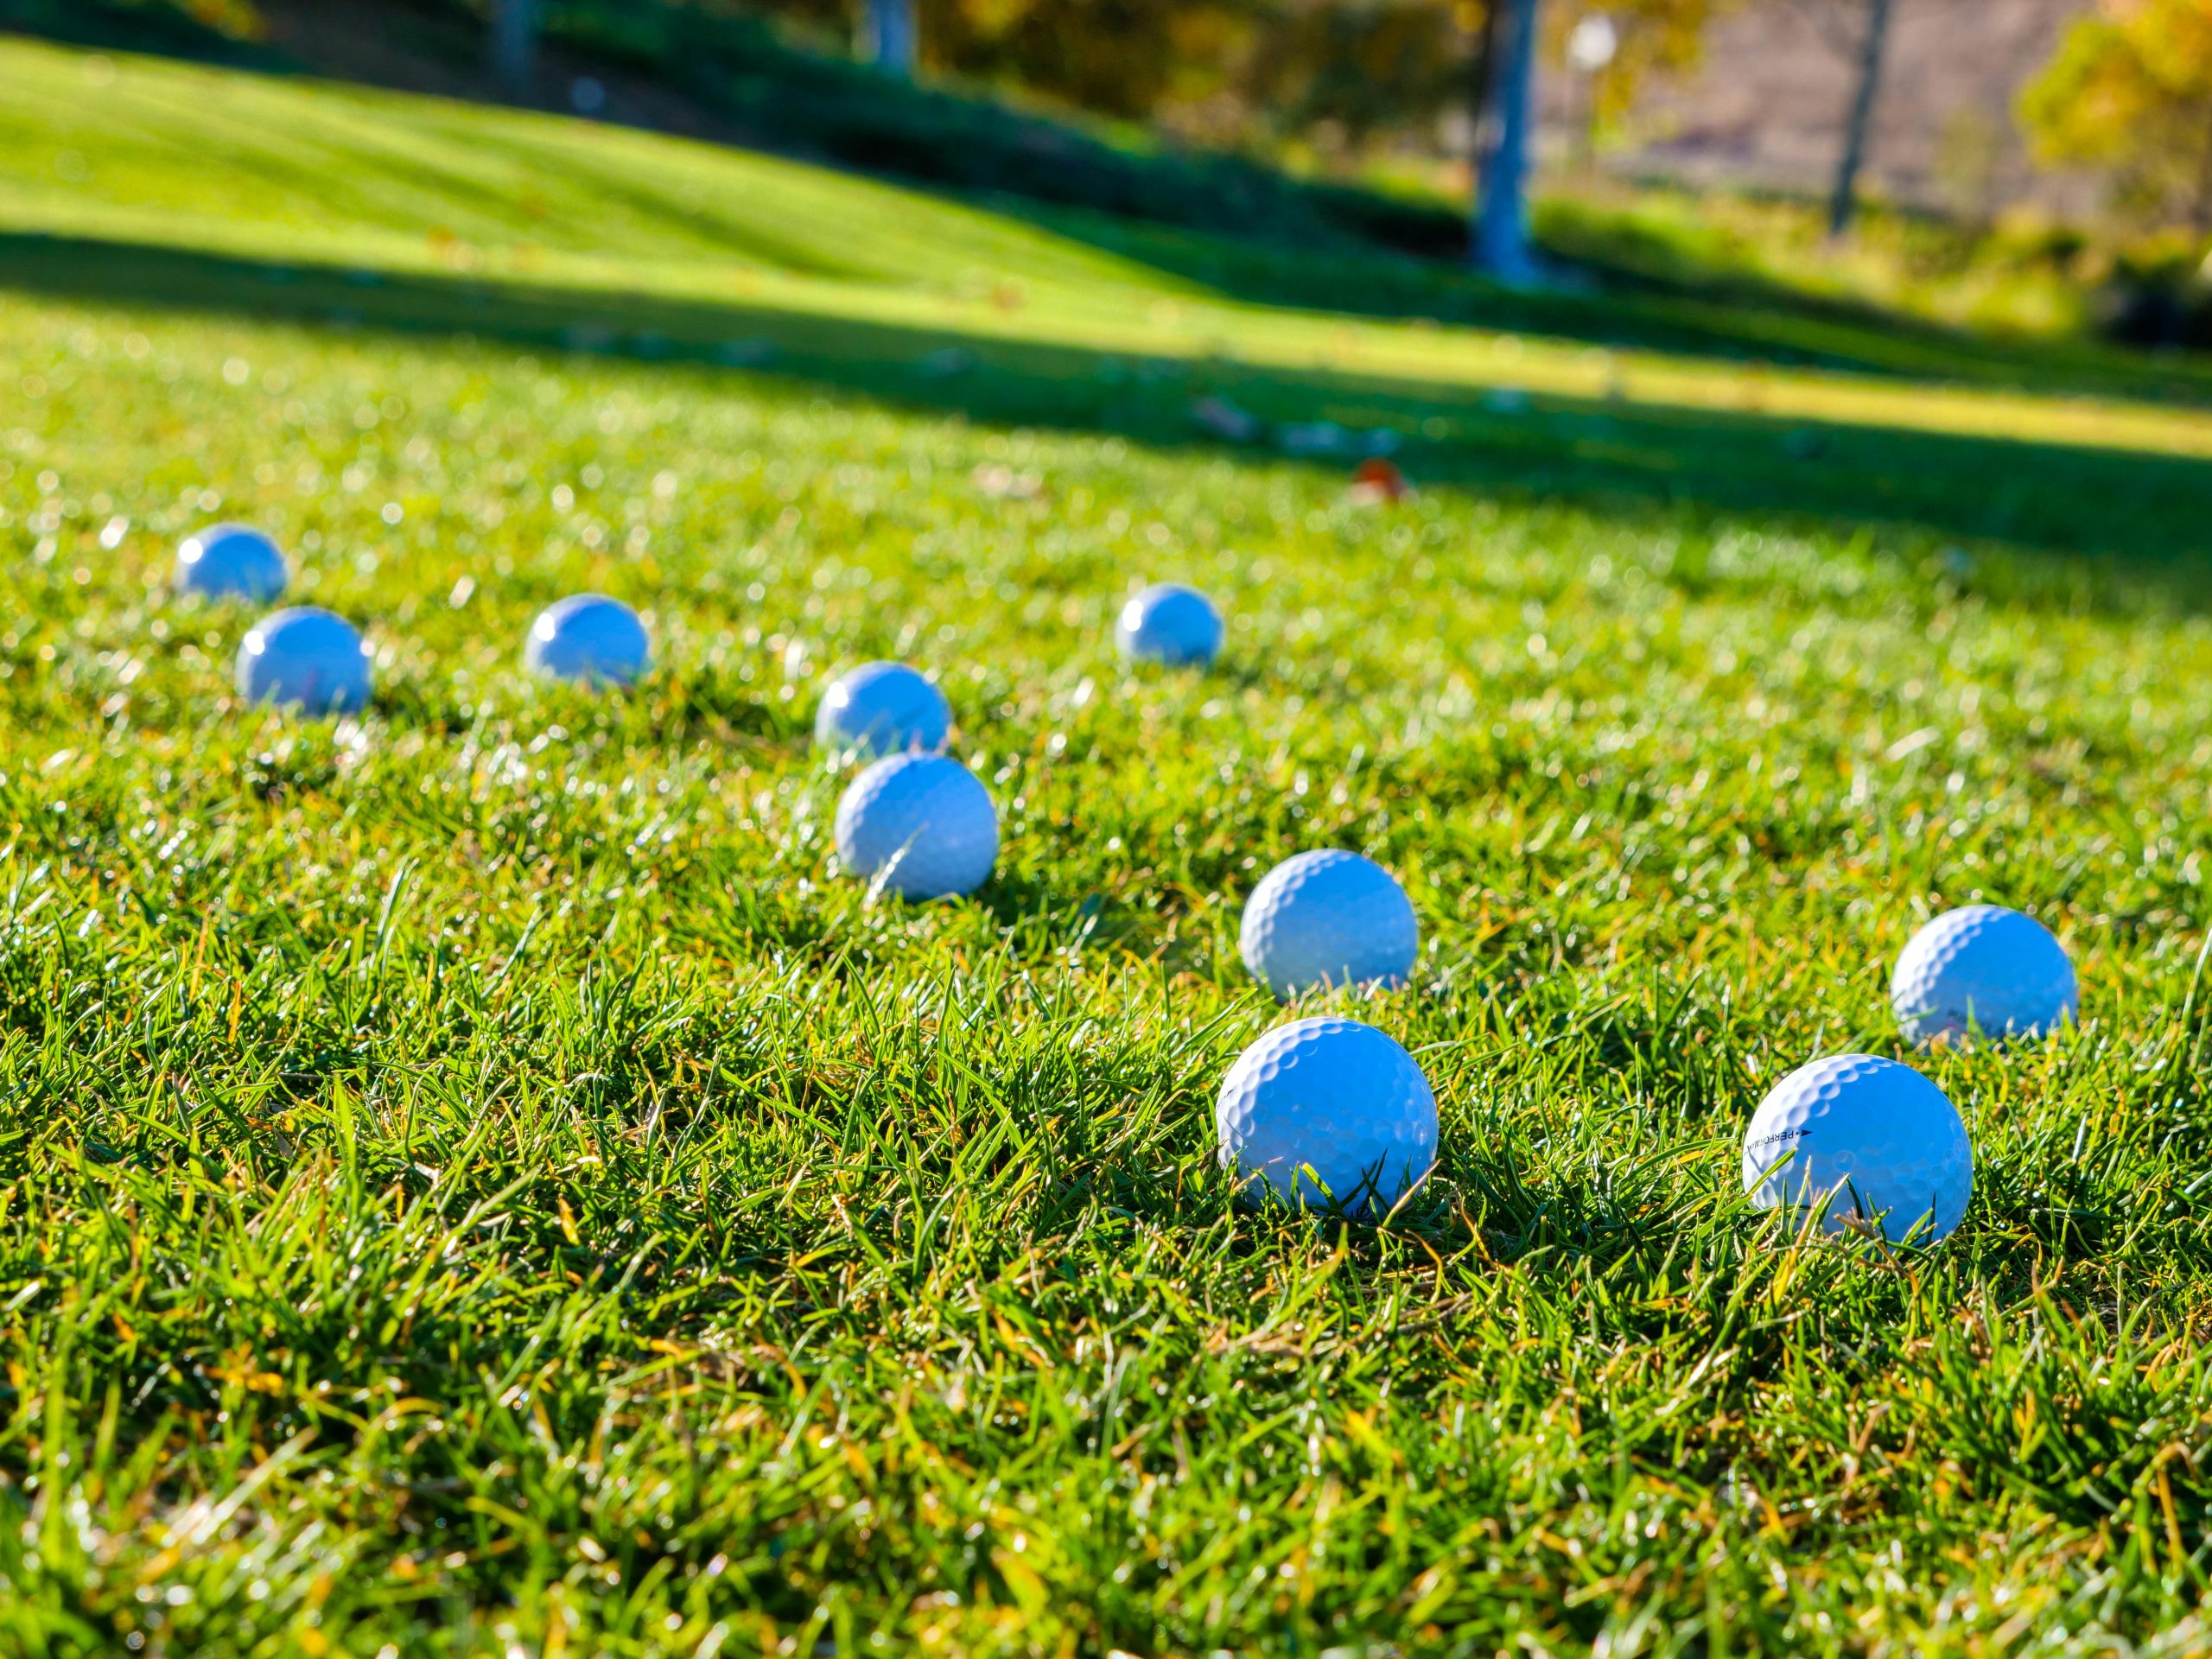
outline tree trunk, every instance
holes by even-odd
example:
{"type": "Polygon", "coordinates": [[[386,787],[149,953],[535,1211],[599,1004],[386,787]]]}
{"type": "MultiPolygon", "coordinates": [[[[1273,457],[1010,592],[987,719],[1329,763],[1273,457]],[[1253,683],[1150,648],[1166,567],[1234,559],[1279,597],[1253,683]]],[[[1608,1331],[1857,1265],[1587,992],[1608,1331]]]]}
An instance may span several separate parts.
{"type": "Polygon", "coordinates": [[[1497,13],[1483,134],[1478,135],[1478,197],[1471,253],[1474,266],[1507,283],[1534,282],[1539,274],[1529,249],[1525,193],[1529,152],[1534,120],[1534,85],[1539,0],[1491,0],[1497,13]]]}
{"type": "Polygon", "coordinates": [[[1485,134],[1490,119],[1500,17],[1504,8],[1502,3],[1486,4],[1470,67],[1468,94],[1469,131],[1473,135],[1472,161],[1479,183],[1479,171],[1486,155],[1485,134]]]}
{"type": "Polygon", "coordinates": [[[537,0],[494,0],[492,22],[491,48],[492,67],[501,83],[512,93],[520,94],[530,90],[535,70],[537,0]]]}
{"type": "Polygon", "coordinates": [[[1892,0],[1869,0],[1867,25],[1861,47],[1859,79],[1831,203],[1828,232],[1831,238],[1840,238],[1848,231],[1855,211],[1857,181],[1864,162],[1871,122],[1883,75],[1892,0]]]}
{"type": "Polygon", "coordinates": [[[913,0],[865,0],[861,29],[861,56],[881,70],[910,79],[914,73],[918,57],[918,37],[913,0]]]}

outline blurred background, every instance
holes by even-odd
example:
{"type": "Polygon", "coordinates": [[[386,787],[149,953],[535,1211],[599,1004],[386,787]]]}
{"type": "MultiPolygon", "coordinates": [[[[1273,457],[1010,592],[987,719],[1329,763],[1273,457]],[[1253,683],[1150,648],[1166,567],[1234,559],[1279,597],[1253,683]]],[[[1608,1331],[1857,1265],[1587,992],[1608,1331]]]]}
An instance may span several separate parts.
{"type": "Polygon", "coordinates": [[[1754,286],[2023,334],[2088,334],[2158,348],[2212,347],[2212,0],[0,0],[0,27],[48,36],[535,106],[759,147],[964,192],[1281,240],[1325,232],[1429,259],[1469,258],[1516,284],[1629,281],[1738,295],[1754,286]]]}

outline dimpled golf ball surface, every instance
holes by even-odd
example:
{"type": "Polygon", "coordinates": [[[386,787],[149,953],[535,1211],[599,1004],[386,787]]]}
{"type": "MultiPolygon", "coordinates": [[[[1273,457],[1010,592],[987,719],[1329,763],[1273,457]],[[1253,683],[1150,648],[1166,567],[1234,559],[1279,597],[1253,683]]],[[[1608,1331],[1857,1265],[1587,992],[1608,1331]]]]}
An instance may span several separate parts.
{"type": "Polygon", "coordinates": [[[607,596],[588,594],[567,597],[543,609],[532,623],[523,651],[525,667],[541,677],[588,684],[628,684],[644,674],[651,664],[651,643],[643,622],[629,607],[607,596]]]}
{"type": "Polygon", "coordinates": [[[1439,1134],[1438,1109],[1426,1077],[1407,1051],[1386,1033],[1360,1022],[1325,1017],[1300,1020],[1269,1032],[1247,1048],[1233,1065],[1221,1086],[1216,1113],[1220,1164],[1244,1177],[1248,1195],[1260,1180],[1288,1204],[1325,1206],[1333,1202],[1355,1213],[1383,1214],[1424,1179],[1435,1160],[1439,1134]]]}
{"type": "Polygon", "coordinates": [[[1117,619],[1116,641],[1123,655],[1130,659],[1178,666],[1210,664],[1221,650],[1224,631],[1221,617],[1205,596],[1192,588],[1174,583],[1151,586],[1126,602],[1117,619]]]}
{"type": "Polygon", "coordinates": [[[901,663],[871,661],[834,680],[823,695],[814,727],[817,746],[833,753],[852,752],[876,758],[907,752],[934,753],[944,749],[951,728],[951,710],[941,692],[919,673],[901,663]]]}
{"type": "Polygon", "coordinates": [[[257,623],[243,639],[236,660],[236,683],[239,695],[253,702],[298,708],[313,714],[352,712],[367,702],[372,685],[369,650],[359,632],[344,619],[318,607],[296,607],[278,612],[257,623]]]}
{"type": "Polygon", "coordinates": [[[864,880],[912,899],[935,899],[969,893],[988,879],[995,863],[998,842],[996,811],[985,786],[957,760],[938,755],[904,754],[877,760],[855,777],[838,803],[834,828],[836,849],[847,868],[864,880]]]}
{"type": "Polygon", "coordinates": [[[1359,855],[1338,849],[1298,854],[1268,871],[1246,903],[1240,933],[1240,952],[1249,969],[1283,1001],[1317,987],[1402,986],[1414,969],[1418,947],[1418,926],[1411,903],[1395,879],[1378,864],[1359,855]]]}
{"type": "Polygon", "coordinates": [[[1831,1193],[1823,1224],[1834,1235],[1875,1222],[1891,1242],[1901,1242],[1918,1226],[1916,1242],[1931,1243],[1948,1236],[1963,1217],[1973,1187],[1972,1150],[1960,1114],[1940,1089],[1912,1068],[1873,1056],[1845,1055],[1815,1060],[1784,1077],[1762,1101],[1747,1130],[1742,1155],[1743,1184],[1760,1208],[1813,1208],[1831,1193]]]}
{"type": "Polygon", "coordinates": [[[2079,1003],[2076,975],[2063,945],[2043,925],[2020,912],[1994,906],[1973,906],[1943,913],[1920,929],[1899,956],[1891,980],[1892,1007],[1907,1037],[1923,1045],[1979,1031],[1996,1038],[2050,1034],[2074,1018],[2079,1003]]]}
{"type": "Polygon", "coordinates": [[[248,526],[224,523],[195,533],[179,546],[175,582],[179,592],[210,599],[238,598],[261,604],[273,601],[283,592],[289,579],[284,556],[270,537],[248,526]]]}

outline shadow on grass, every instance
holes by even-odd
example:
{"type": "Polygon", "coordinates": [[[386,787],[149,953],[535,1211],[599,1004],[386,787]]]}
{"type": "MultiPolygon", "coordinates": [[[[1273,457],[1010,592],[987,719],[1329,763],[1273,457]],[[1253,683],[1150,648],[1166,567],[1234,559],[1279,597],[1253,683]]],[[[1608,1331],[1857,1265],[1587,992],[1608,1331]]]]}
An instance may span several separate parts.
{"type": "MultiPolygon", "coordinates": [[[[1307,179],[1241,155],[1127,146],[1075,122],[1004,105],[982,89],[888,81],[840,54],[810,51],[745,10],[649,0],[572,0],[545,17],[549,57],[538,95],[558,107],[572,75],[607,76],[613,96],[604,119],[695,130],[716,141],[858,170],[1036,226],[1227,298],[1382,318],[1430,318],[1597,344],[2027,389],[2212,404],[2212,363],[2154,359],[2075,340],[2010,341],[1844,296],[1813,292],[1728,253],[1717,238],[1684,238],[1630,215],[1568,199],[1541,203],[1537,229],[1548,257],[1582,286],[1524,293],[1482,281],[1465,269],[1464,214],[1452,203],[1307,179]]],[[[283,39],[309,53],[315,72],[346,80],[440,89],[476,103],[499,96],[480,65],[481,0],[360,0],[346,10],[298,0],[262,0],[283,39]],[[347,27],[298,29],[303,18],[344,10],[363,13],[347,27]]],[[[0,29],[294,73],[311,67],[284,50],[234,41],[183,8],[122,0],[0,0],[0,29]]],[[[594,181],[646,218],[682,217],[690,230],[788,270],[838,276],[819,248],[776,236],[744,211],[705,219],[617,168],[594,181]]],[[[471,121],[467,143],[509,149],[524,173],[547,161],[539,145],[471,121]]],[[[423,181],[458,200],[485,188],[465,170],[425,167],[423,181]]],[[[312,156],[262,152],[261,168],[291,183],[312,156]]],[[[343,200],[351,175],[325,167],[308,194],[343,200]]],[[[405,159],[386,147],[375,167],[404,182],[405,159]]]]}
{"type": "MultiPolygon", "coordinates": [[[[0,289],[340,328],[471,339],[657,363],[754,369],[907,408],[1010,425],[1118,434],[1149,445],[1271,456],[1208,436],[1191,418],[1195,397],[1218,394],[1268,424],[1332,421],[1351,429],[1389,428],[1407,441],[1402,460],[1421,482],[1622,513],[1681,507],[1773,518],[1777,527],[1887,528],[1940,537],[1989,538],[2050,553],[2107,556],[2102,564],[2053,567],[2051,600],[2094,606],[2114,574],[2198,607],[2208,601],[2204,502],[2212,499],[2212,461],[2106,448],[1794,420],[1605,399],[1503,396],[1491,390],[1311,368],[1138,359],[1084,347],[738,303],[271,262],[154,245],[22,234],[0,236],[0,289]]],[[[1694,590],[1707,575],[1678,559],[1675,579],[1694,590]]]]}
{"type": "Polygon", "coordinates": [[[1235,301],[1401,321],[1421,319],[1596,345],[1776,365],[1829,368],[1898,378],[1947,381],[1984,387],[2135,398],[2196,406],[2212,404],[2212,374],[2187,359],[2166,363],[2077,340],[2015,341],[1849,301],[1813,296],[1747,270],[1715,269],[1701,282],[1651,274],[1629,227],[1579,228],[1568,249],[1551,253],[1567,280],[1549,289],[1518,289],[1493,283],[1460,264],[1342,247],[1304,250],[1289,257],[1281,245],[995,194],[982,206],[1235,301]]]}

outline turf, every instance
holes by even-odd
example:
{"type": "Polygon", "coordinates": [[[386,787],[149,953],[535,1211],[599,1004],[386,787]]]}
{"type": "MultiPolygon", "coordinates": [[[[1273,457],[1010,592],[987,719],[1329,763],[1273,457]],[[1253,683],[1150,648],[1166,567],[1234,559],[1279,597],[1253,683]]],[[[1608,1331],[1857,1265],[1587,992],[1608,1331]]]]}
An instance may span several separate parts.
{"type": "Polygon", "coordinates": [[[668,315],[646,329],[661,345],[706,349],[827,324],[957,335],[980,353],[1026,342],[1185,364],[1230,355],[1246,364],[1656,406],[2212,454],[2212,373],[2186,360],[2158,365],[2085,346],[2029,350],[1924,326],[1876,327],[1832,315],[1608,291],[1516,296],[1438,265],[1360,254],[1354,245],[1276,248],[1007,200],[982,205],[918,194],[846,174],[637,132],[431,99],[16,42],[0,45],[0,268],[36,261],[45,238],[79,238],[119,275],[180,248],[255,263],[239,304],[313,306],[321,318],[375,316],[382,283],[438,283],[447,318],[486,327],[518,286],[564,307],[581,334],[605,334],[610,303],[659,304],[668,315]],[[348,295],[279,293],[323,270],[350,280],[348,295]]]}
{"type": "MultiPolygon", "coordinates": [[[[607,245],[475,308],[414,257],[315,270],[350,227],[168,224],[150,186],[128,239],[82,223],[0,267],[0,1650],[29,1654],[816,1654],[830,1652],[2194,1653],[2212,1639],[2212,1243],[2204,889],[2212,755],[2205,461],[2146,435],[2190,429],[2188,408],[2055,403],[2019,385],[1985,407],[2100,427],[2076,443],[1613,401],[1487,402],[1454,375],[1489,343],[1440,328],[1437,372],[1377,379],[1245,354],[1176,373],[1084,351],[1043,306],[1011,313],[974,366],[925,375],[887,301],[772,308],[783,344],[765,368],[559,349],[563,316],[658,317],[683,300],[607,245]],[[1425,927],[1418,983],[1361,1007],[1425,1065],[1444,1113],[1437,1176],[1387,1230],[1238,1209],[1213,1162],[1212,1092],[1237,1048],[1275,1020],[1235,957],[1238,904],[1272,861],[1321,844],[1363,849],[1402,874],[1425,927]],[[1932,909],[1985,897],[2031,907],[2070,943],[2088,990],[2082,1028],[2050,1046],[1929,1058],[1975,1136],[1977,1195],[1953,1241],[1887,1261],[1789,1240],[1744,1205],[1737,1142],[1765,1085],[1820,1052],[1904,1052],[1885,1005],[1885,963],[1932,909]],[[938,674],[1004,817],[999,873],[971,902],[872,906],[828,857],[836,791],[805,735],[827,672],[894,653],[938,674]],[[162,592],[175,539],[226,515],[264,523],[296,550],[301,596],[363,620],[378,652],[379,696],[359,722],[286,721],[229,697],[240,612],[183,608],[162,592]],[[1351,501],[1344,467],[1201,441],[1185,405],[1207,389],[1291,416],[1393,419],[1423,492],[1395,509],[1351,501]],[[598,699],[531,689],[514,659],[535,607],[587,587],[645,608],[663,665],[636,696],[598,699]],[[1107,639],[1119,598],[1147,575],[1201,582],[1232,617],[1225,663],[1206,677],[1127,672],[1107,639]]],[[[1764,372],[1680,354],[1669,372],[1755,399],[1764,372]]],[[[1046,232],[884,192],[1024,245],[1046,232]]],[[[1808,395],[1877,395],[1872,380],[1797,370],[1808,395]]],[[[1256,345],[1331,323],[1255,310],[1256,345]]]]}

